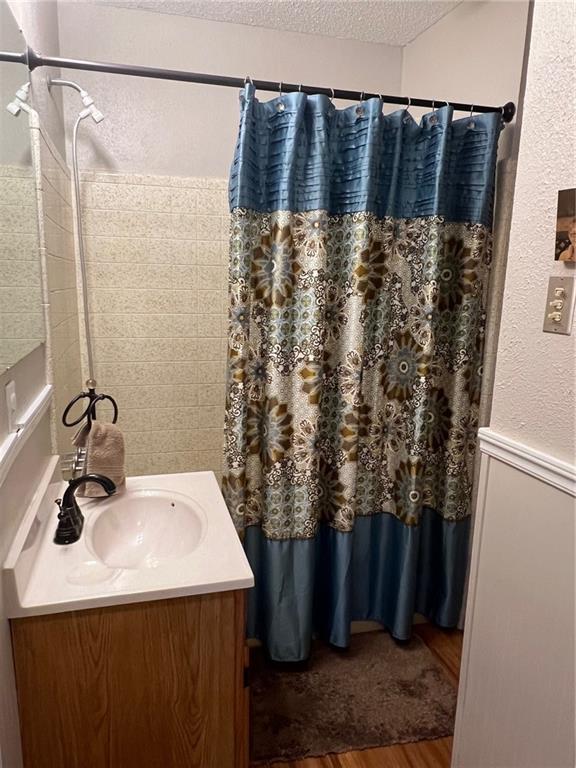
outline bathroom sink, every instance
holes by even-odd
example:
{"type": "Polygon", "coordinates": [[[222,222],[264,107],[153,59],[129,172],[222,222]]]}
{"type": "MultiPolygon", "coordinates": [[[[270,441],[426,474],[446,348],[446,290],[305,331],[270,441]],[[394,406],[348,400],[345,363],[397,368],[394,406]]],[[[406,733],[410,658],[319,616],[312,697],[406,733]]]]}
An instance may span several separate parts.
{"type": "Polygon", "coordinates": [[[0,590],[4,594],[6,614],[11,618],[62,612],[250,588],[255,584],[253,575],[214,474],[207,471],[128,477],[124,487],[112,496],[95,499],[77,498],[86,522],[80,540],[65,546],[53,544],[58,512],[54,499],[63,495],[67,486],[59,477],[58,456],[47,468],[42,489],[26,511],[5,562],[0,590]]]}
{"type": "Polygon", "coordinates": [[[109,567],[127,569],[154,568],[167,561],[179,559],[191,554],[202,541],[206,525],[206,516],[200,504],[189,496],[176,492],[159,489],[134,489],[125,491],[109,499],[94,502],[95,508],[88,521],[85,531],[88,546],[99,560],[109,567]]]}

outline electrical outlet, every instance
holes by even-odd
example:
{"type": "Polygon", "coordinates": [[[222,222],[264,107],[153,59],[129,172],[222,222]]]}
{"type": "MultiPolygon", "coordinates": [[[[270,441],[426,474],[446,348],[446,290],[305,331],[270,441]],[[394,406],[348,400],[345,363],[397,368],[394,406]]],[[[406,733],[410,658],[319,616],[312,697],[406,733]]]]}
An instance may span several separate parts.
{"type": "Polygon", "coordinates": [[[575,285],[575,278],[571,276],[562,277],[552,276],[549,280],[543,328],[543,332],[554,333],[561,335],[570,335],[572,328],[572,322],[574,310],[574,301],[576,296],[575,285]]]}

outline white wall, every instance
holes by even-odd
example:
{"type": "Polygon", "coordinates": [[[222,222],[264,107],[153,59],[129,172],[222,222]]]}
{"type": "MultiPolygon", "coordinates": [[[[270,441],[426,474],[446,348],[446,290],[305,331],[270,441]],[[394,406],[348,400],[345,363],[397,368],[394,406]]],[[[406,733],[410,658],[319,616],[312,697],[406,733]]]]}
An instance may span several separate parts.
{"type": "MultiPolygon", "coordinates": [[[[499,106],[511,100],[518,106],[529,3],[525,0],[499,1],[491,0],[487,2],[463,2],[404,48],[402,79],[402,93],[416,97],[499,106]]],[[[514,131],[509,124],[500,139],[500,158],[513,154],[511,145],[514,131]]],[[[422,114],[423,110],[412,109],[413,115],[422,114]]]]}
{"type": "Polygon", "coordinates": [[[575,275],[574,268],[553,261],[557,196],[557,190],[576,186],[576,89],[574,4],[562,2],[537,2],[535,6],[520,145],[502,319],[497,361],[491,428],[574,465],[576,452],[575,427],[575,336],[557,336],[541,332],[549,274],[575,275]]]}
{"type": "MultiPolygon", "coordinates": [[[[492,442],[485,442],[483,459],[476,521],[453,756],[452,768],[575,768],[574,731],[574,569],[575,497],[565,489],[565,467],[559,467],[547,456],[543,470],[540,456],[533,458],[522,445],[501,441],[499,434],[489,434],[492,442]]],[[[576,485],[572,472],[572,490],[576,485]]]]}
{"type": "MultiPolygon", "coordinates": [[[[100,60],[235,76],[274,80],[388,93],[399,93],[401,72],[401,48],[388,46],[161,14],[78,3],[62,3],[59,9],[61,56],[100,60]]],[[[227,177],[235,146],[239,116],[238,90],[76,71],[72,76],[90,92],[107,119],[98,126],[83,126],[81,160],[82,167],[162,175],[227,177]]],[[[67,94],[68,115],[77,112],[78,98],[67,94]]],[[[262,93],[258,96],[266,101],[274,94],[262,93]]]]}
{"type": "Polygon", "coordinates": [[[498,350],[491,424],[481,442],[482,460],[453,759],[453,768],[573,768],[575,764],[574,710],[574,530],[576,517],[575,370],[575,337],[542,333],[548,275],[555,273],[575,275],[573,270],[553,261],[557,189],[576,186],[576,71],[573,63],[576,40],[573,3],[537,0],[534,6],[501,327],[498,350]]]}

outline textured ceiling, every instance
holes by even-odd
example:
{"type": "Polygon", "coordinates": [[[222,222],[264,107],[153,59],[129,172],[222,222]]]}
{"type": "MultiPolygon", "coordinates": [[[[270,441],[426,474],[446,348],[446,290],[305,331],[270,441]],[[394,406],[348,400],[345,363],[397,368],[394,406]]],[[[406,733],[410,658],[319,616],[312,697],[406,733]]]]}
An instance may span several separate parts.
{"type": "Polygon", "coordinates": [[[458,5],[462,1],[428,0],[95,0],[100,4],[140,10],[277,29],[400,46],[407,44],[458,5]]]}

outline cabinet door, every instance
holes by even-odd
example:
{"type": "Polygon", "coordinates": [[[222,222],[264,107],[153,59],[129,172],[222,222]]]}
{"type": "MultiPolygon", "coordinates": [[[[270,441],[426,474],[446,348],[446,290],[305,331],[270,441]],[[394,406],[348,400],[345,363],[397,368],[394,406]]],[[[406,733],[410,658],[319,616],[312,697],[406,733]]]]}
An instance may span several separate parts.
{"type": "Polygon", "coordinates": [[[25,768],[200,768],[244,768],[246,764],[243,676],[244,660],[244,597],[242,592],[223,593],[13,620],[12,629],[25,768]]]}

